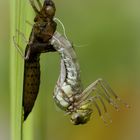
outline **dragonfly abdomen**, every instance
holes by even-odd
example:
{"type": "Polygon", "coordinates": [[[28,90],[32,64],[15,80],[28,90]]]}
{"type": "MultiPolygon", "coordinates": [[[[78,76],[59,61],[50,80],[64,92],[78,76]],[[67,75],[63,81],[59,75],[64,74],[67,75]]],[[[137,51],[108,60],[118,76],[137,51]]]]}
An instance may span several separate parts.
{"type": "Polygon", "coordinates": [[[24,79],[23,95],[23,99],[24,113],[24,119],[25,121],[28,115],[32,110],[33,107],[38,94],[40,82],[40,68],[39,59],[34,59],[36,58],[30,60],[26,60],[25,62],[25,64],[24,79]]]}

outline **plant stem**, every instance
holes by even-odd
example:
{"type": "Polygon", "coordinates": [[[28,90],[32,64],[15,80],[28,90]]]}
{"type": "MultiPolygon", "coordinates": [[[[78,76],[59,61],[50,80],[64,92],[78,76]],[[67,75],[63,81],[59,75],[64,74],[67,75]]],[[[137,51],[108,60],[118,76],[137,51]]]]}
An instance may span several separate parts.
{"type": "Polygon", "coordinates": [[[24,52],[26,45],[21,35],[19,35],[16,31],[17,29],[21,32],[26,36],[30,33],[31,29],[27,23],[26,25],[26,21],[29,17],[31,20],[32,14],[29,13],[33,13],[32,9],[30,6],[30,5],[29,1],[21,0],[12,0],[10,4],[10,8],[11,26],[11,36],[10,59],[10,81],[11,101],[11,140],[24,140],[26,137],[26,140],[32,140],[33,138],[33,130],[31,121],[29,121],[24,125],[23,132],[23,136],[22,133],[22,128],[23,124],[22,117],[23,112],[22,107],[22,101],[23,81],[24,65],[24,61],[23,59],[14,46],[13,40],[13,36],[17,37],[16,38],[16,41],[20,48],[24,52]],[[28,12],[28,16],[27,14],[28,12]]]}

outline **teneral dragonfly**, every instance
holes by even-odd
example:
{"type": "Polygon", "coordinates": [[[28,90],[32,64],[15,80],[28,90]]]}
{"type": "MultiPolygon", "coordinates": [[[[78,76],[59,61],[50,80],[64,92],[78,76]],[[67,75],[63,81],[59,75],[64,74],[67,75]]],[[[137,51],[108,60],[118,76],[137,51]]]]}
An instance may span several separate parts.
{"type": "Polygon", "coordinates": [[[93,107],[97,108],[98,113],[101,117],[105,123],[108,123],[104,116],[104,114],[101,109],[101,104],[103,108],[105,113],[107,113],[107,108],[104,102],[105,99],[109,104],[110,104],[117,110],[119,110],[119,103],[121,102],[127,107],[129,107],[129,105],[125,103],[120,99],[118,95],[114,93],[114,92],[106,81],[100,78],[91,84],[85,89],[83,90],[80,77],[80,69],[79,64],[77,60],[75,52],[72,45],[69,40],[68,40],[58,32],[55,32],[55,33],[52,39],[51,38],[51,43],[58,53],[60,54],[61,58],[61,68],[60,75],[56,84],[54,91],[54,95],[53,97],[58,107],[59,107],[66,112],[66,114],[72,115],[71,116],[71,121],[74,125],[85,124],[90,119],[91,115],[94,112],[93,107]],[[100,106],[99,104],[100,101],[100,106]]]}

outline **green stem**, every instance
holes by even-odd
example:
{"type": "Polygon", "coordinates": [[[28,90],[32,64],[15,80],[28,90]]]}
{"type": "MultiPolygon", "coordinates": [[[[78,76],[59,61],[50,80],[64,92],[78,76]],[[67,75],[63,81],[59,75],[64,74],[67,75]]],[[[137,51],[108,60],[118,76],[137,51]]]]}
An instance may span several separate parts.
{"type": "Polygon", "coordinates": [[[21,56],[16,49],[13,42],[13,35],[14,37],[15,35],[17,44],[19,44],[20,48],[24,52],[26,45],[22,37],[16,32],[16,28],[26,36],[31,32],[31,26],[30,28],[28,24],[26,24],[26,20],[31,19],[32,22],[32,14],[33,12],[31,7],[29,1],[21,0],[12,0],[10,4],[11,29],[11,38],[10,57],[10,81],[11,101],[11,140],[32,140],[33,138],[33,133],[32,122],[30,121],[24,124],[23,132],[22,130],[22,122],[23,124],[22,117],[23,112],[22,107],[22,100],[23,82],[24,62],[23,58],[21,56]],[[25,137],[23,139],[22,135],[23,136],[25,137]]]}

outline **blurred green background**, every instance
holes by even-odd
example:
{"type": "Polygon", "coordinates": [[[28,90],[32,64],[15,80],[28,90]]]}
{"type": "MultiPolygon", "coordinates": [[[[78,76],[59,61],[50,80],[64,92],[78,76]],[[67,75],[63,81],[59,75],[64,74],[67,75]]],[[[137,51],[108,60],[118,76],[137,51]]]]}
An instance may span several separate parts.
{"type": "MultiPolygon", "coordinates": [[[[140,67],[139,63],[140,59],[140,1],[136,0],[117,0],[119,1],[111,0],[89,0],[85,1],[77,0],[55,0],[57,10],[56,15],[57,18],[61,19],[65,26],[67,35],[72,42],[78,46],[84,46],[82,47],[75,47],[78,59],[80,64],[82,80],[85,87],[98,78],[102,77],[108,81],[113,89],[126,101],[133,106],[130,110],[123,109],[119,112],[117,112],[108,105],[109,111],[114,123],[106,127],[98,116],[93,117],[90,122],[85,125],[79,126],[73,126],[70,122],[68,117],[64,115],[64,112],[60,111],[54,104],[52,97],[54,87],[59,74],[60,67],[59,66],[60,59],[57,53],[43,54],[41,57],[41,79],[40,92],[34,108],[28,119],[25,123],[26,124],[33,114],[34,124],[33,123],[34,131],[34,140],[97,140],[95,139],[102,140],[140,140],[140,108],[140,84],[140,67]]],[[[10,60],[10,36],[10,18],[9,9],[10,7],[9,0],[5,1],[0,0],[0,5],[0,82],[0,140],[10,140],[10,85],[9,80],[10,66],[9,68],[10,60]]],[[[58,30],[62,32],[61,26],[58,24],[58,30]]]]}

